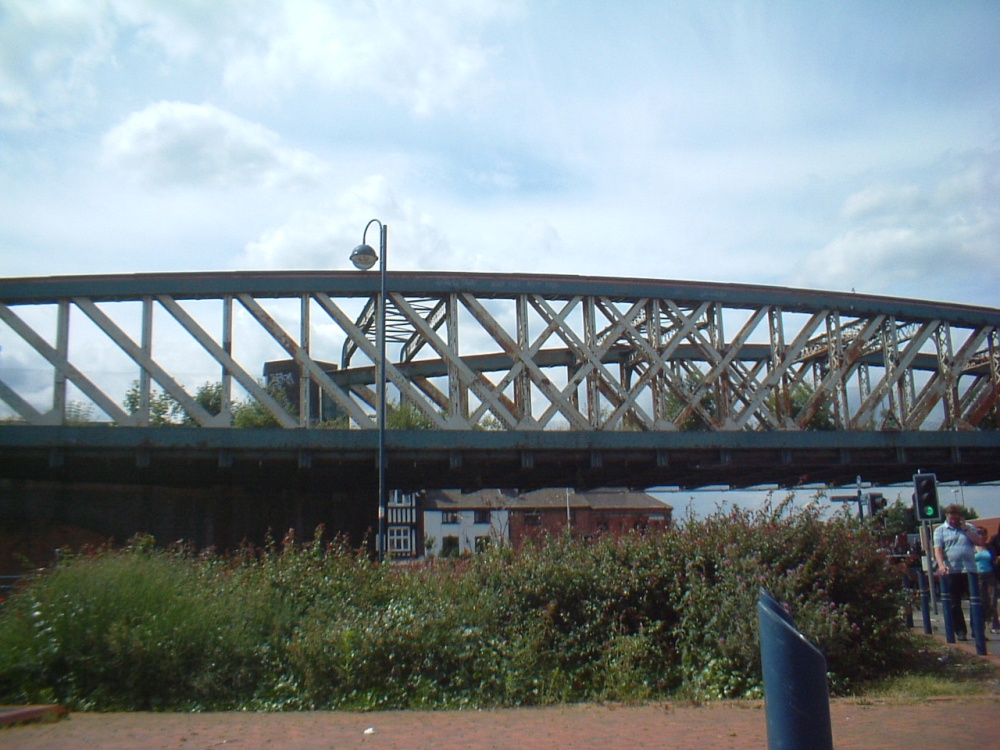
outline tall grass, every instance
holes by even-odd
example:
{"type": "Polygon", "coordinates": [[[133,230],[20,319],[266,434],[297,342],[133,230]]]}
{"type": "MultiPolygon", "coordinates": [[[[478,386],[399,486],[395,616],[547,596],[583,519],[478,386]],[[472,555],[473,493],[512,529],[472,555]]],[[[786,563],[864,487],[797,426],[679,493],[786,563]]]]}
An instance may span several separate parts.
{"type": "Polygon", "coordinates": [[[787,604],[801,630],[827,654],[833,692],[848,692],[857,682],[893,672],[908,652],[909,636],[900,616],[899,573],[879,554],[869,530],[844,516],[826,522],[812,512],[779,507],[721,512],[705,520],[687,519],[669,533],[585,542],[564,535],[516,553],[502,547],[472,558],[400,566],[380,565],[336,541],[287,539],[227,557],[197,554],[182,548],[164,550],[141,538],[124,550],[107,550],[66,560],[11,598],[0,612],[0,702],[57,701],[74,709],[254,709],[447,707],[549,704],[568,701],[640,701],[661,697],[754,697],[762,694],[755,600],[762,585],[787,604]]]}

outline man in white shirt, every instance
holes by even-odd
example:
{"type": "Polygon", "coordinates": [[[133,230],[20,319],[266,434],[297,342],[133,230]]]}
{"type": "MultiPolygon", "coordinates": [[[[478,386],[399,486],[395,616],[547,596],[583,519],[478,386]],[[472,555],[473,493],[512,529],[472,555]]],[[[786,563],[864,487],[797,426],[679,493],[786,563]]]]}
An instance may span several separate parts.
{"type": "Polygon", "coordinates": [[[947,576],[951,602],[952,623],[956,636],[960,640],[967,640],[967,628],[962,606],[962,599],[968,597],[968,573],[976,574],[975,556],[975,545],[984,545],[986,541],[985,535],[982,530],[966,523],[959,505],[951,504],[945,509],[946,523],[938,527],[934,533],[934,552],[941,575],[947,576]]]}

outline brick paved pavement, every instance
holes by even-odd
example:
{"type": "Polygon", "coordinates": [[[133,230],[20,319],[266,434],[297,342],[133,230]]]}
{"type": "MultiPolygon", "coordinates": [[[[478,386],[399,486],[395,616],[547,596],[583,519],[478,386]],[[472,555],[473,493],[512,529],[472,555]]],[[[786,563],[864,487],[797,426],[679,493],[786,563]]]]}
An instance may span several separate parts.
{"type": "MultiPolygon", "coordinates": [[[[237,750],[335,750],[351,748],[370,750],[494,750],[507,749],[642,750],[658,748],[709,750],[767,748],[765,712],[759,703],[714,703],[700,707],[661,704],[643,707],[575,706],[541,709],[453,712],[388,712],[367,714],[338,712],[260,714],[244,713],[206,714],[76,714],[57,722],[10,727],[0,731],[0,748],[79,750],[173,749],[230,748],[237,750]]],[[[834,739],[837,749],[934,748],[957,750],[989,748],[1000,733],[1000,695],[988,698],[939,700],[908,704],[836,700],[830,705],[834,739]]]]}

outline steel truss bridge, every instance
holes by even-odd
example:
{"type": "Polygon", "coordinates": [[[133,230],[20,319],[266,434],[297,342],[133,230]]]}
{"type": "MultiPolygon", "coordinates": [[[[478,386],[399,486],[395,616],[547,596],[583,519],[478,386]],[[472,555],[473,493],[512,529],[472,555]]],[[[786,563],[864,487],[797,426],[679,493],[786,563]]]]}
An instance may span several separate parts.
{"type": "MultiPolygon", "coordinates": [[[[390,402],[409,428],[387,431],[388,484],[400,489],[564,486],[699,487],[853,483],[858,475],[877,483],[906,482],[918,469],[970,483],[1000,480],[1000,310],[956,304],[759,286],[573,276],[389,273],[386,375],[390,402]]],[[[0,479],[73,479],[164,484],[254,481],[262,472],[311,486],[374,482],[377,444],[376,389],[378,275],[353,272],[200,273],[0,279],[0,397],[8,415],[0,426],[0,479]],[[249,408],[275,425],[257,429],[233,427],[235,416],[249,408]],[[214,385],[215,402],[197,396],[205,383],[214,385]]]]}

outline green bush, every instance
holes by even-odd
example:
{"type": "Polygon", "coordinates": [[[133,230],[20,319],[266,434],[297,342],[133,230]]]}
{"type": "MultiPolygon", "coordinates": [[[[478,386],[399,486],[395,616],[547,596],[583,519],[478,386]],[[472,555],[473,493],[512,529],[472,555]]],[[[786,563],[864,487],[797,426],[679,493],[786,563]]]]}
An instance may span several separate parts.
{"type": "Polygon", "coordinates": [[[0,693],[10,702],[37,702],[53,699],[78,708],[121,709],[197,706],[215,703],[231,691],[228,678],[240,660],[238,629],[212,583],[209,566],[203,566],[184,552],[154,550],[147,540],[139,540],[122,552],[105,551],[86,558],[70,559],[6,603],[0,625],[0,693]]]}
{"type": "Polygon", "coordinates": [[[701,520],[687,519],[670,532],[583,541],[564,534],[518,552],[496,547],[472,558],[400,566],[380,565],[338,541],[285,539],[225,557],[154,548],[150,539],[136,539],[128,548],[67,559],[12,597],[0,612],[0,703],[56,701],[74,709],[256,709],[449,707],[545,704],[570,701],[642,701],[674,695],[699,699],[762,695],[756,604],[761,586],[787,604],[798,627],[826,653],[834,694],[898,668],[910,645],[900,613],[899,579],[864,526],[846,516],[823,521],[814,510],[796,511],[782,505],[751,511],[736,509],[701,520]]]}
{"type": "Polygon", "coordinates": [[[821,520],[815,510],[789,512],[785,504],[752,512],[738,509],[687,525],[678,536],[682,543],[677,553],[687,562],[672,589],[675,606],[681,614],[677,642],[680,653],[685,689],[699,697],[751,697],[761,695],[760,658],[757,634],[756,604],[760,588],[766,588],[789,608],[797,626],[826,656],[833,690],[849,691],[851,684],[899,667],[906,653],[909,633],[900,626],[900,575],[878,551],[879,544],[866,528],[843,514],[828,521],[821,520]]]}

